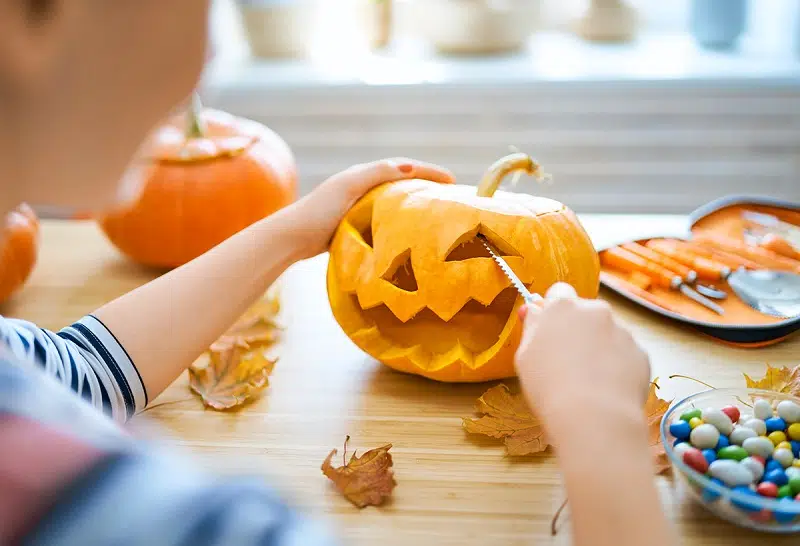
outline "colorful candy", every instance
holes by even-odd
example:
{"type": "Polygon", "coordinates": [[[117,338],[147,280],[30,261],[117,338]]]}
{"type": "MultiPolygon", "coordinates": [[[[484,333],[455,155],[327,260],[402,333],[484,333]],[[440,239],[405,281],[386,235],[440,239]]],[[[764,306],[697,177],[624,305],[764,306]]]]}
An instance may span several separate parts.
{"type": "MultiPolygon", "coordinates": [[[[729,488],[735,493],[729,497],[730,504],[747,513],[747,518],[764,523],[775,522],[779,523],[800,522],[800,404],[787,400],[772,402],[766,399],[755,400],[752,415],[744,414],[733,404],[719,409],[710,407],[703,410],[693,409],[685,412],[668,426],[673,443],[672,451],[683,463],[720,486],[729,488]],[[777,509],[774,503],[766,509],[758,498],[780,499],[781,507],[777,509]]],[[[698,483],[699,478],[690,478],[691,482],[700,487],[699,493],[706,504],[720,499],[720,493],[698,483]]]]}
{"type": "Polygon", "coordinates": [[[736,425],[733,430],[730,434],[730,442],[737,445],[741,446],[744,441],[748,438],[759,436],[754,429],[740,425],[736,425]]]}
{"type": "Polygon", "coordinates": [[[718,409],[708,408],[702,411],[702,417],[703,422],[708,423],[716,427],[720,434],[725,435],[729,435],[733,429],[733,423],[729,417],[725,413],[718,409]]]}
{"type": "Polygon", "coordinates": [[[754,481],[753,474],[747,468],[742,466],[737,461],[720,459],[709,465],[709,471],[713,477],[717,478],[730,487],[741,485],[749,485],[754,481]]]}
{"type": "Polygon", "coordinates": [[[786,441],[786,437],[785,433],[781,430],[777,430],[769,433],[767,437],[769,438],[772,443],[776,446],[786,441]]]}
{"type": "Polygon", "coordinates": [[[785,435],[783,432],[787,427],[787,423],[783,419],[779,417],[773,417],[766,420],[765,421],[766,428],[768,433],[779,432],[783,435],[785,440],[785,435]]]}
{"type": "Polygon", "coordinates": [[[767,431],[765,421],[755,418],[744,421],[743,426],[750,428],[755,431],[758,436],[766,435],[767,431]]]}
{"type": "Polygon", "coordinates": [[[719,450],[717,455],[719,459],[729,459],[739,461],[741,461],[749,456],[749,453],[743,448],[739,446],[730,446],[719,450]]]}
{"type": "Polygon", "coordinates": [[[757,481],[761,479],[765,471],[765,467],[763,463],[756,457],[751,456],[744,459],[740,461],[740,464],[748,469],[752,473],[754,477],[754,481],[757,481]]]}
{"type": "Polygon", "coordinates": [[[670,425],[669,430],[670,434],[679,440],[688,440],[691,432],[691,428],[687,421],[679,420],[674,422],[670,425]]]}
{"type": "Polygon", "coordinates": [[[777,449],[773,452],[772,459],[777,461],[781,464],[783,468],[787,468],[791,466],[794,460],[794,457],[791,450],[785,449],[777,449]]]}
{"type": "Polygon", "coordinates": [[[800,406],[794,402],[789,400],[784,400],[779,402],[777,408],[777,415],[787,423],[791,424],[800,422],[800,406]]]}
{"type": "Polygon", "coordinates": [[[768,438],[761,436],[749,438],[743,442],[742,446],[750,455],[757,455],[766,458],[772,455],[774,448],[773,443],[768,438]]]}
{"type": "Polygon", "coordinates": [[[699,450],[713,448],[717,445],[720,435],[720,434],[716,427],[710,424],[705,423],[697,426],[691,431],[690,438],[690,443],[699,450]]]}
{"type": "Polygon", "coordinates": [[[700,418],[703,412],[699,409],[694,409],[683,413],[680,417],[681,420],[688,422],[693,418],[700,418]]]}
{"type": "Polygon", "coordinates": [[[773,416],[773,411],[772,406],[769,401],[764,399],[760,399],[755,402],[753,408],[754,416],[758,419],[765,421],[773,416]]]}
{"type": "Polygon", "coordinates": [[[765,482],[766,481],[771,482],[775,484],[780,487],[788,483],[788,478],[783,470],[772,470],[767,472],[766,472],[763,478],[765,482]]]}
{"type": "Polygon", "coordinates": [[[732,423],[737,423],[741,417],[740,410],[735,406],[727,406],[720,410],[728,416],[732,423]]]}
{"type": "Polygon", "coordinates": [[[701,474],[705,474],[709,468],[709,464],[702,452],[697,449],[692,447],[684,452],[682,458],[683,462],[701,474]]]}
{"type": "Polygon", "coordinates": [[[770,497],[774,498],[778,496],[778,487],[773,483],[764,481],[760,483],[756,488],[756,492],[761,495],[766,497],[770,497]]]}

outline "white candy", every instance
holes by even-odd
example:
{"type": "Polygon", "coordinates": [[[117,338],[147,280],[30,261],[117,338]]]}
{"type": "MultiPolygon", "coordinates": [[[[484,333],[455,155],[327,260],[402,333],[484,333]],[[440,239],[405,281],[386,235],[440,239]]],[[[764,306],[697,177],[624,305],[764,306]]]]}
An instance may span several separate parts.
{"type": "Polygon", "coordinates": [[[720,459],[715,461],[710,465],[709,470],[712,476],[720,480],[727,485],[731,487],[742,485],[749,485],[753,483],[755,479],[752,473],[747,467],[743,466],[737,461],[720,459]]]}
{"type": "Polygon", "coordinates": [[[743,459],[739,464],[747,468],[753,475],[755,481],[760,480],[764,473],[765,469],[761,462],[756,459],[751,457],[746,457],[748,458],[743,459]]]}
{"type": "Polygon", "coordinates": [[[779,448],[781,449],[776,449],[772,455],[772,458],[777,461],[785,468],[791,467],[794,459],[792,451],[784,448],[779,448]]]}
{"type": "Polygon", "coordinates": [[[722,435],[729,435],[733,429],[733,424],[730,418],[724,413],[720,409],[708,408],[702,412],[702,420],[705,422],[715,426],[722,435]]]}
{"type": "Polygon", "coordinates": [[[765,459],[772,455],[775,446],[773,444],[768,438],[759,436],[759,437],[748,438],[743,442],[742,447],[751,455],[755,455],[760,456],[765,459]]]}
{"type": "Polygon", "coordinates": [[[720,433],[714,425],[704,423],[691,431],[690,436],[690,441],[693,446],[701,450],[714,448],[719,441],[720,433]]]}
{"type": "Polygon", "coordinates": [[[679,460],[683,461],[683,456],[685,452],[693,447],[687,442],[683,442],[673,447],[674,453],[679,460]]]}
{"type": "Polygon", "coordinates": [[[785,473],[788,479],[792,479],[794,477],[800,477],[800,468],[794,467],[790,467],[785,469],[785,473]]]}
{"type": "Polygon", "coordinates": [[[752,429],[744,426],[736,425],[733,430],[730,434],[730,441],[732,444],[741,446],[744,441],[748,438],[754,437],[758,436],[756,432],[752,429]]]}
{"type": "Polygon", "coordinates": [[[777,407],[777,413],[788,424],[800,422],[800,406],[794,402],[789,400],[782,400],[777,407]]]}
{"type": "Polygon", "coordinates": [[[765,420],[773,416],[773,410],[770,402],[764,399],[760,399],[755,401],[754,408],[754,414],[757,419],[765,420]]]}
{"type": "Polygon", "coordinates": [[[755,431],[758,436],[766,435],[767,428],[765,423],[762,419],[752,418],[742,424],[742,425],[755,431]]]}

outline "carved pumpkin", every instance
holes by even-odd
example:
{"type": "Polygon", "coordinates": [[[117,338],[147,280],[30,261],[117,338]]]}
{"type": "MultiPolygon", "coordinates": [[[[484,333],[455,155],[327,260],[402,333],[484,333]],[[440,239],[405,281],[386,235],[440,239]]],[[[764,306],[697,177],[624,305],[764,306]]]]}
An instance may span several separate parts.
{"type": "Polygon", "coordinates": [[[288,145],[275,133],[261,124],[212,109],[201,109],[196,100],[188,113],[188,131],[175,123],[161,127],[156,134],[152,164],[143,188],[137,200],[121,210],[111,212],[100,220],[101,228],[116,247],[136,262],[159,267],[176,267],[193,259],[244,228],[289,204],[296,198],[296,166],[288,145]]]}
{"type": "Polygon", "coordinates": [[[555,281],[569,282],[582,297],[596,297],[599,285],[599,259],[589,238],[573,212],[555,200],[496,190],[504,175],[521,170],[539,176],[539,166],[525,154],[513,154],[499,161],[489,170],[479,186],[443,185],[419,179],[381,185],[366,195],[346,214],[331,243],[327,280],[328,295],[334,316],[344,331],[362,350],[394,369],[443,381],[474,382],[515,376],[513,358],[522,329],[516,311],[522,300],[477,237],[483,235],[500,250],[514,271],[533,292],[544,293],[555,281]]]}
{"type": "Polygon", "coordinates": [[[30,207],[23,204],[15,210],[9,213],[0,232],[0,303],[4,302],[20,288],[22,287],[34,268],[37,259],[39,224],[37,217],[30,207]]]}

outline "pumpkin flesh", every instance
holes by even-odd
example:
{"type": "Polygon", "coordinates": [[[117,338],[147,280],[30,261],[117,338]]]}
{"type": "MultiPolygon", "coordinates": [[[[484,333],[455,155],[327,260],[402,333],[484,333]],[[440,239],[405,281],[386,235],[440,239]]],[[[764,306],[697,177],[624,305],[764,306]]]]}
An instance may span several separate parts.
{"type": "Polygon", "coordinates": [[[532,291],[542,293],[557,280],[572,284],[582,297],[596,297],[599,284],[599,263],[591,242],[573,213],[557,201],[521,194],[498,192],[492,197],[477,196],[475,186],[439,185],[422,179],[382,185],[363,197],[346,216],[332,240],[328,277],[328,293],[334,315],[347,335],[364,351],[392,368],[445,381],[479,381],[514,376],[513,359],[521,330],[516,311],[522,300],[477,238],[479,233],[495,245],[518,276],[532,291]]]}

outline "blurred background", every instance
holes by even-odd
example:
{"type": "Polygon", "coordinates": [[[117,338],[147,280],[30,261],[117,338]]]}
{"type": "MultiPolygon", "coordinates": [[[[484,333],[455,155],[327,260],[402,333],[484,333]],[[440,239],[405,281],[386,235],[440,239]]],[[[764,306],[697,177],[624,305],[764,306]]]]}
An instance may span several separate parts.
{"type": "Polygon", "coordinates": [[[514,146],[535,156],[555,178],[549,187],[520,183],[519,190],[558,198],[580,212],[686,212],[720,195],[746,193],[800,200],[800,0],[216,0],[210,22],[215,54],[205,73],[201,93],[206,104],[266,123],[287,141],[298,158],[302,194],[333,173],[352,164],[386,156],[405,155],[440,163],[454,170],[462,183],[475,183],[488,165],[514,146]]]}

